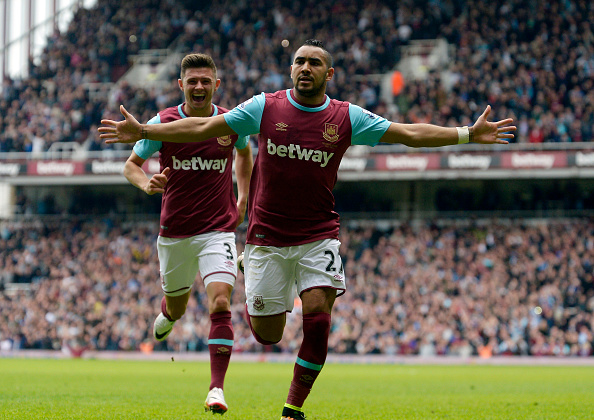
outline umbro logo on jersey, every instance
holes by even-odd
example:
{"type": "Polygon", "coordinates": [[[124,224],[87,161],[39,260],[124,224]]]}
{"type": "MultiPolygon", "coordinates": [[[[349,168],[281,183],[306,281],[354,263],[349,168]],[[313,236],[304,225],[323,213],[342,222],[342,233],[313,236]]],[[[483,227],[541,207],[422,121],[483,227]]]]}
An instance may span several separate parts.
{"type": "Polygon", "coordinates": [[[286,129],[288,126],[289,125],[282,122],[279,123],[275,124],[277,128],[275,129],[278,131],[287,131],[286,129]]]}

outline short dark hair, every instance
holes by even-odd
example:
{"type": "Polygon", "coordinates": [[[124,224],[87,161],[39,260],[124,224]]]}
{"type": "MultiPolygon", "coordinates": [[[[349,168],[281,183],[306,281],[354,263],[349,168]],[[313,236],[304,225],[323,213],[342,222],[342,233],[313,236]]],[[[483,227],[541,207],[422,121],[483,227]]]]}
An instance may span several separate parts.
{"type": "Polygon", "coordinates": [[[329,67],[333,67],[333,60],[332,56],[324,46],[323,42],[319,40],[315,39],[309,39],[304,42],[302,46],[312,46],[317,47],[323,50],[328,66],[329,67]]]}
{"type": "Polygon", "coordinates": [[[182,80],[187,70],[191,68],[209,68],[213,70],[214,76],[216,80],[217,76],[217,69],[213,59],[210,55],[199,53],[192,53],[187,55],[182,59],[180,77],[182,80]]]}

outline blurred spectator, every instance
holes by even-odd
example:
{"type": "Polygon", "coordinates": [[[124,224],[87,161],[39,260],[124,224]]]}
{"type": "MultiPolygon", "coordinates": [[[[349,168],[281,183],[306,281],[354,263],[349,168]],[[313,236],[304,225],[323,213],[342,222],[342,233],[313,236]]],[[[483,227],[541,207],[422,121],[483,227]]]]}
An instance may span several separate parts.
{"type": "MultiPolygon", "coordinates": [[[[117,82],[129,65],[129,57],[144,48],[169,48],[182,52],[209,52],[225,71],[225,84],[213,100],[229,109],[255,94],[289,85],[290,48],[281,46],[283,38],[294,44],[311,37],[323,39],[335,58],[337,77],[328,85],[329,96],[344,98],[396,121],[457,125],[470,123],[489,102],[495,111],[494,119],[513,114],[519,126],[517,143],[592,142],[594,127],[594,3],[574,0],[559,2],[505,0],[495,6],[485,2],[357,0],[283,3],[277,0],[251,2],[221,1],[206,8],[178,0],[99,1],[93,10],[78,9],[66,33],[52,33],[37,64],[31,66],[28,80],[3,79],[0,94],[0,152],[44,153],[55,142],[75,141],[88,150],[99,151],[111,148],[97,138],[96,125],[102,117],[119,119],[119,102],[145,122],[160,109],[179,103],[180,93],[176,83],[169,88],[138,88],[120,82],[107,98],[91,95],[87,84],[117,82]],[[399,47],[416,39],[445,38],[455,49],[449,65],[421,81],[407,80],[392,108],[379,97],[380,83],[368,75],[392,71],[400,56],[399,47]]],[[[342,229],[343,257],[350,288],[336,303],[329,350],[336,353],[520,355],[592,356],[594,343],[594,226],[591,220],[546,221],[542,223],[495,220],[487,224],[454,225],[425,223],[397,226],[387,232],[374,227],[342,229]]],[[[0,348],[61,348],[63,342],[104,350],[137,349],[149,338],[152,309],[159,298],[158,265],[154,247],[155,226],[98,221],[1,222],[0,233],[0,348]],[[8,294],[2,289],[13,283],[30,285],[30,290],[8,294]]],[[[209,311],[200,304],[204,290],[197,281],[185,320],[169,342],[156,345],[155,349],[206,350],[209,311]]],[[[242,320],[244,304],[243,280],[240,274],[233,297],[236,351],[261,351],[242,320]]],[[[284,339],[272,350],[291,352],[298,346],[299,313],[288,316],[284,339]]],[[[23,215],[40,211],[23,197],[17,197],[17,206],[23,215]]],[[[51,213],[52,201],[46,200],[44,212],[51,213]]],[[[244,242],[241,233],[237,236],[240,251],[244,242]]],[[[179,62],[171,68],[174,79],[179,62]]]]}
{"type": "MultiPolygon", "coordinates": [[[[312,37],[323,39],[334,56],[338,75],[327,88],[330,96],[344,98],[395,121],[408,122],[424,121],[440,125],[460,125],[473,121],[488,103],[496,110],[493,120],[512,115],[521,123],[516,142],[527,143],[592,141],[594,122],[594,8],[593,3],[573,0],[558,3],[541,0],[531,3],[506,0],[495,7],[488,3],[439,0],[430,2],[374,0],[370,2],[322,0],[314,5],[301,1],[284,4],[277,0],[265,0],[250,3],[228,0],[212,4],[207,8],[179,0],[137,0],[124,3],[111,0],[99,0],[93,10],[78,9],[66,33],[54,32],[36,65],[31,64],[30,77],[24,80],[3,79],[0,100],[0,152],[34,150],[28,132],[35,132],[46,143],[35,148],[45,150],[55,141],[73,141],[86,144],[95,150],[106,145],[85,142],[94,123],[105,117],[119,117],[118,105],[123,102],[133,114],[146,121],[159,109],[176,104],[180,98],[176,83],[167,88],[140,88],[118,84],[109,100],[89,95],[89,83],[117,82],[130,65],[130,56],[142,49],[170,48],[185,53],[192,51],[209,53],[227,71],[223,76],[226,82],[215,101],[229,108],[262,91],[271,91],[288,85],[289,49],[280,44],[284,38],[295,44],[312,37]],[[400,48],[412,40],[443,38],[455,48],[450,65],[428,74],[428,80],[407,80],[403,91],[395,99],[395,109],[379,98],[380,82],[369,75],[392,71],[400,58],[400,48]]],[[[178,63],[171,68],[176,73],[178,63]]]]}
{"type": "MultiPolygon", "coordinates": [[[[329,343],[331,353],[480,356],[505,355],[592,356],[594,343],[594,221],[575,219],[562,221],[494,220],[463,223],[441,222],[396,225],[388,230],[380,230],[371,222],[341,231],[342,256],[348,281],[348,292],[336,301],[329,343]]],[[[31,348],[60,349],[64,342],[79,349],[118,350],[139,350],[143,344],[151,343],[152,309],[161,298],[156,250],[154,246],[156,227],[151,223],[87,220],[3,222],[0,228],[0,290],[11,282],[30,285],[29,290],[0,292],[0,346],[5,349],[31,348]]],[[[155,345],[155,350],[200,351],[207,349],[209,320],[202,282],[196,282],[184,319],[170,340],[155,345]]],[[[252,352],[264,349],[253,338],[243,318],[245,300],[243,278],[240,273],[231,299],[237,351],[252,352]]],[[[288,315],[284,339],[271,351],[292,352],[299,346],[296,338],[301,327],[300,307],[296,306],[293,313],[288,315]]],[[[243,250],[245,231],[238,234],[238,250],[243,250]]]]}

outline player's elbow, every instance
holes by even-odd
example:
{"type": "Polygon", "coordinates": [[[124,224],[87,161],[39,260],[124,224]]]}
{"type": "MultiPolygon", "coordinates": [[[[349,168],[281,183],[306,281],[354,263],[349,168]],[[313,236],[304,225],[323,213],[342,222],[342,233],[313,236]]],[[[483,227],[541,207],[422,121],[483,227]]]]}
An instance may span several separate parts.
{"type": "Polygon", "coordinates": [[[122,170],[122,174],[128,179],[130,178],[136,169],[137,171],[140,166],[139,165],[135,163],[130,160],[128,160],[124,165],[123,169],[122,170]]]}
{"type": "Polygon", "coordinates": [[[420,147],[415,140],[415,135],[414,128],[412,124],[408,124],[392,123],[380,140],[380,142],[395,144],[402,144],[411,147],[420,147]]]}
{"type": "Polygon", "coordinates": [[[134,164],[129,161],[127,161],[124,166],[121,173],[128,179],[131,173],[132,169],[130,165],[132,165],[134,164]]]}

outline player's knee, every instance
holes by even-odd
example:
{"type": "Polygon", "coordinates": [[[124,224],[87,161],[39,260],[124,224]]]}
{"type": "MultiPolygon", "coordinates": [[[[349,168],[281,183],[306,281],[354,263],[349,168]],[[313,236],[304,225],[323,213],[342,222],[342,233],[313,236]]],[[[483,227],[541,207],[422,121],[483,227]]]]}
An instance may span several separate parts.
{"type": "Polygon", "coordinates": [[[270,325],[265,323],[263,325],[261,319],[256,317],[257,318],[250,317],[250,328],[255,339],[260,343],[265,345],[269,345],[278,343],[282,339],[283,333],[283,328],[275,328],[270,325]]]}
{"type": "Polygon", "coordinates": [[[210,303],[210,312],[212,313],[216,312],[229,311],[230,309],[230,302],[229,297],[223,294],[222,294],[215,296],[210,303]]]}
{"type": "Polygon", "coordinates": [[[269,345],[276,344],[281,341],[282,337],[282,333],[281,331],[280,335],[272,336],[261,337],[255,330],[252,330],[253,335],[257,342],[258,342],[264,345],[269,345]]]}
{"type": "Polygon", "coordinates": [[[336,290],[328,288],[313,288],[302,293],[301,296],[303,308],[303,313],[310,313],[325,312],[330,313],[336,298],[336,290]]]}

